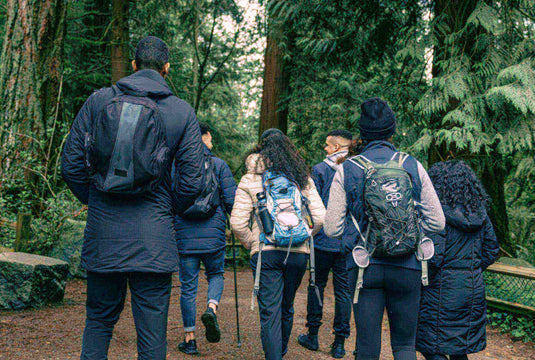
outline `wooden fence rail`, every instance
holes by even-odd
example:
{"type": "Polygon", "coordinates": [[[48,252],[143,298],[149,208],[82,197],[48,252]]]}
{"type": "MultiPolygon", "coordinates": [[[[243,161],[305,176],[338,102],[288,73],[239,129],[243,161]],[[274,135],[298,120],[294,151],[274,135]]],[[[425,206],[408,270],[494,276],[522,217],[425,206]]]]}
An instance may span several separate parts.
{"type": "Polygon", "coordinates": [[[487,285],[487,296],[488,306],[517,313],[535,315],[535,268],[520,266],[510,265],[502,263],[495,263],[488,268],[486,277],[487,285]]]}

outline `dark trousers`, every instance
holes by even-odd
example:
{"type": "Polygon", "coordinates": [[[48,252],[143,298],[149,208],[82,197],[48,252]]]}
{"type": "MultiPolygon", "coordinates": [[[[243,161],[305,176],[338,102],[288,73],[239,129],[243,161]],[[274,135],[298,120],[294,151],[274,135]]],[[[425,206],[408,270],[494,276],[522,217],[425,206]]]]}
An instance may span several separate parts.
{"type": "MultiPolygon", "coordinates": [[[[446,355],[428,354],[423,354],[426,360],[448,360],[448,358],[446,355]]],[[[467,355],[450,355],[449,358],[449,360],[468,360],[468,359],[467,355]]]]}
{"type": "MultiPolygon", "coordinates": [[[[286,352],[293,325],[294,310],[293,306],[296,292],[300,285],[306,269],[308,254],[298,253],[290,253],[285,265],[286,251],[275,250],[263,251],[260,278],[260,287],[258,297],[258,302],[260,314],[261,334],[262,346],[267,360],[281,360],[286,352]]],[[[254,254],[251,259],[251,264],[255,276],[258,254],[254,254]]]]}
{"type": "MultiPolygon", "coordinates": [[[[357,333],[357,360],[376,360],[380,359],[382,324],[385,306],[388,314],[392,349],[395,360],[416,360],[415,342],[419,309],[421,286],[421,272],[394,266],[373,264],[365,270],[363,287],[360,291],[358,303],[354,305],[354,310],[357,333]]],[[[358,268],[350,270],[350,284],[353,296],[357,278],[358,268]]]]}
{"type": "Polygon", "coordinates": [[[81,360],[106,360],[113,329],[118,320],[123,309],[126,295],[127,282],[131,293],[132,311],[136,327],[138,356],[138,360],[162,360],[166,358],[166,343],[168,310],[171,290],[171,273],[100,273],[88,272],[87,284],[86,323],[84,333],[81,360]]]}
{"type": "MultiPolygon", "coordinates": [[[[331,252],[319,250],[315,250],[315,256],[316,284],[319,290],[322,303],[324,298],[324,290],[327,284],[329,274],[332,270],[332,275],[335,300],[335,315],[333,328],[336,335],[347,338],[350,334],[351,301],[350,296],[348,272],[346,266],[346,256],[338,252],[331,252]]],[[[308,291],[307,316],[307,326],[311,334],[317,334],[322,322],[323,309],[319,302],[314,288],[309,286],[308,291]]]]}

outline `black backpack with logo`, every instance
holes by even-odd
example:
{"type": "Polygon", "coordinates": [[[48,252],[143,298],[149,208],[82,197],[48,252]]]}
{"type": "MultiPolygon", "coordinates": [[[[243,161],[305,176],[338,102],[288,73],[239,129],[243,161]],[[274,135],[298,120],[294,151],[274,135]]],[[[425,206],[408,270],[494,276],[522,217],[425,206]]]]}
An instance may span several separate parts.
{"type": "Polygon", "coordinates": [[[114,85],[115,97],[111,99],[93,122],[89,131],[85,137],[85,163],[92,182],[99,191],[113,194],[134,195],[153,191],[160,183],[170,163],[170,150],[167,144],[166,134],[161,112],[153,100],[149,98],[123,94],[114,85]]]}
{"type": "Polygon", "coordinates": [[[182,218],[190,220],[204,220],[212,217],[221,203],[219,182],[216,172],[215,163],[212,156],[207,154],[204,160],[204,170],[203,189],[200,195],[198,196],[193,205],[180,214],[182,218]]]}

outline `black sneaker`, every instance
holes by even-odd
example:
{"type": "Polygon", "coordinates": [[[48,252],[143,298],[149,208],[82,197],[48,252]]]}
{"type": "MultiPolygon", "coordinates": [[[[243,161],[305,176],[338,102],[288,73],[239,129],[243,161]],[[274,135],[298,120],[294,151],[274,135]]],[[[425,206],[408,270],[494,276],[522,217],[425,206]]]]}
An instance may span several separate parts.
{"type": "Polygon", "coordinates": [[[208,309],[204,313],[201,318],[202,321],[206,329],[205,335],[208,342],[212,343],[216,343],[220,341],[221,334],[217,320],[217,317],[215,313],[212,308],[208,307],[208,309]]]}
{"type": "Polygon", "coordinates": [[[319,348],[318,340],[318,336],[316,335],[312,335],[309,333],[305,334],[302,334],[298,336],[298,343],[302,346],[312,351],[317,351],[319,348]]]}
{"type": "Polygon", "coordinates": [[[178,349],[180,351],[186,354],[191,355],[199,355],[199,350],[198,352],[197,347],[196,340],[194,339],[187,342],[185,340],[181,343],[179,344],[178,349]]]}
{"type": "Polygon", "coordinates": [[[344,357],[346,353],[344,347],[344,340],[340,340],[336,339],[331,346],[330,355],[334,358],[340,359],[344,357]]]}

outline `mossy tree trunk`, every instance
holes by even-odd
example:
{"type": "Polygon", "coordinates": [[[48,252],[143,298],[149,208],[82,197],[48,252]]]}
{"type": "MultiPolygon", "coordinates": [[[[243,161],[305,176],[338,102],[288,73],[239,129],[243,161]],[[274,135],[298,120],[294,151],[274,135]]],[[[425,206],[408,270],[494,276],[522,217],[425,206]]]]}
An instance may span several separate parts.
{"type": "Polygon", "coordinates": [[[120,79],[128,75],[131,68],[129,50],[129,26],[128,22],[129,18],[130,0],[113,0],[112,5],[111,48],[112,76],[112,83],[115,84],[120,79]]]}
{"type": "Polygon", "coordinates": [[[2,103],[0,110],[0,177],[23,177],[37,193],[41,193],[45,186],[47,172],[60,152],[53,145],[58,143],[59,122],[61,118],[61,100],[63,53],[65,34],[67,5],[65,0],[8,0],[7,5],[7,18],[2,53],[0,59],[0,96],[2,103]]]}

